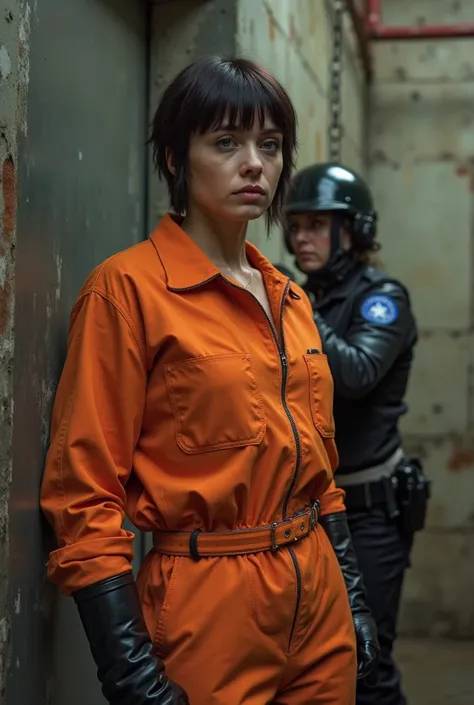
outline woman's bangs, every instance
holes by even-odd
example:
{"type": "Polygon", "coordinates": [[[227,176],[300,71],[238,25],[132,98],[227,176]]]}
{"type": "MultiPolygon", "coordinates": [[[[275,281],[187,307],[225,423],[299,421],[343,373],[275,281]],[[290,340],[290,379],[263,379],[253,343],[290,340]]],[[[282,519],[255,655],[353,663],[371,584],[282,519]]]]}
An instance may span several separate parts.
{"type": "Polygon", "coordinates": [[[268,116],[277,128],[283,130],[285,125],[283,106],[279,105],[280,101],[273,92],[270,86],[266,86],[252,76],[231,74],[226,76],[213,76],[214,80],[210,80],[203,92],[197,113],[198,117],[195,132],[199,134],[215,130],[222,126],[235,129],[251,130],[257,120],[262,130],[268,116]]]}

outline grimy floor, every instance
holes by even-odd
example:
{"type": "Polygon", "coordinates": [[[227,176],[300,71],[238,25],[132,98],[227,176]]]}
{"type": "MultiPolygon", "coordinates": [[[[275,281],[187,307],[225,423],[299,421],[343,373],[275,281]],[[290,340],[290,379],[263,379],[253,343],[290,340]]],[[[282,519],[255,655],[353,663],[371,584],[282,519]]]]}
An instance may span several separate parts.
{"type": "Polygon", "coordinates": [[[403,673],[405,690],[408,697],[409,705],[474,705],[474,642],[400,639],[397,648],[397,659],[403,673]]]}

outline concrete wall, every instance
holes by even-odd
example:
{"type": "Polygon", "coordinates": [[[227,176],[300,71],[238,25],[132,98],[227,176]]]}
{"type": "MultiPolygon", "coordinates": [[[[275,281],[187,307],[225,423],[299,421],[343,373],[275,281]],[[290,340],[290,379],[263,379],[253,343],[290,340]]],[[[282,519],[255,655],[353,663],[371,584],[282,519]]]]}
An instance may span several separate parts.
{"type": "MultiPolygon", "coordinates": [[[[298,163],[299,168],[327,158],[327,143],[329,111],[328,93],[332,30],[331,23],[331,3],[321,0],[239,0],[233,3],[228,0],[175,0],[171,3],[155,5],[151,70],[152,78],[151,111],[155,109],[160,95],[166,85],[182,67],[196,58],[214,53],[233,54],[237,53],[257,60],[271,70],[290,92],[298,113],[300,145],[298,163]],[[179,51],[170,51],[171,44],[179,46],[179,51]]],[[[366,92],[362,73],[349,23],[347,23],[344,40],[343,121],[345,135],[341,154],[346,163],[363,172],[365,168],[364,143],[366,92]]],[[[285,255],[280,232],[274,231],[268,240],[264,220],[250,226],[249,236],[272,261],[284,261],[292,265],[292,260],[285,255]]],[[[152,176],[150,183],[151,200],[150,227],[167,207],[166,189],[152,176]]]]}
{"type": "Polygon", "coordinates": [[[16,0],[8,0],[2,4],[0,15],[0,701],[2,701],[9,658],[9,646],[10,623],[7,606],[8,590],[9,522],[8,508],[12,470],[13,404],[14,303],[15,285],[15,261],[17,198],[17,172],[18,154],[17,141],[18,127],[23,128],[25,121],[25,95],[28,73],[28,35],[29,15],[23,3],[16,0]]]}
{"type": "MultiPolygon", "coordinates": [[[[370,177],[380,215],[382,257],[388,269],[409,286],[421,332],[408,399],[411,410],[402,424],[407,447],[423,457],[425,466],[434,483],[428,529],[417,538],[402,611],[402,632],[463,637],[474,637],[474,568],[474,427],[473,262],[474,124],[474,40],[443,41],[394,42],[377,46],[375,53],[376,81],[373,88],[370,133],[370,177]]],[[[474,21],[473,0],[384,0],[384,21],[388,24],[426,23],[435,24],[474,21]]]]}

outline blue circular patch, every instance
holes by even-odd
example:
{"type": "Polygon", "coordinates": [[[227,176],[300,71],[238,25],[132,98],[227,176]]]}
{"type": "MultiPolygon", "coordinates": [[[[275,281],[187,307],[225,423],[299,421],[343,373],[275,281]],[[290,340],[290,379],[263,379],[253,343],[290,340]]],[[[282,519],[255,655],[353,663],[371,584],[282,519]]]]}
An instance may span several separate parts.
{"type": "Polygon", "coordinates": [[[373,295],[366,299],[361,306],[361,315],[368,322],[381,325],[389,325],[398,319],[398,308],[395,301],[391,297],[383,295],[373,295]]]}

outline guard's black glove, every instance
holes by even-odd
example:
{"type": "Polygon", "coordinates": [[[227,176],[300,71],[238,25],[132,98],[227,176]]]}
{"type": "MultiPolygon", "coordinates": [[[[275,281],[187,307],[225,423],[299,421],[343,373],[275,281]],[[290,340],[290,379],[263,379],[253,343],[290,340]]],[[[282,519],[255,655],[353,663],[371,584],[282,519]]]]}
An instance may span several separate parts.
{"type": "Polygon", "coordinates": [[[357,675],[358,679],[366,679],[370,684],[373,680],[380,656],[380,650],[375,622],[366,603],[366,593],[362,576],[359,570],[345,512],[321,516],[320,521],[335,551],[346,585],[356,633],[358,652],[358,668],[357,675]]]}
{"type": "Polygon", "coordinates": [[[376,625],[370,613],[366,615],[360,614],[353,614],[353,619],[357,638],[358,650],[358,668],[357,675],[358,679],[365,679],[369,685],[376,681],[376,676],[375,672],[378,664],[380,653],[380,648],[378,642],[376,625]]]}
{"type": "Polygon", "coordinates": [[[181,687],[167,679],[163,662],[156,656],[144,619],[134,578],[131,572],[104,580],[75,592],[74,596],[98,671],[104,697],[110,705],[189,705],[188,697],[181,687]]]}

